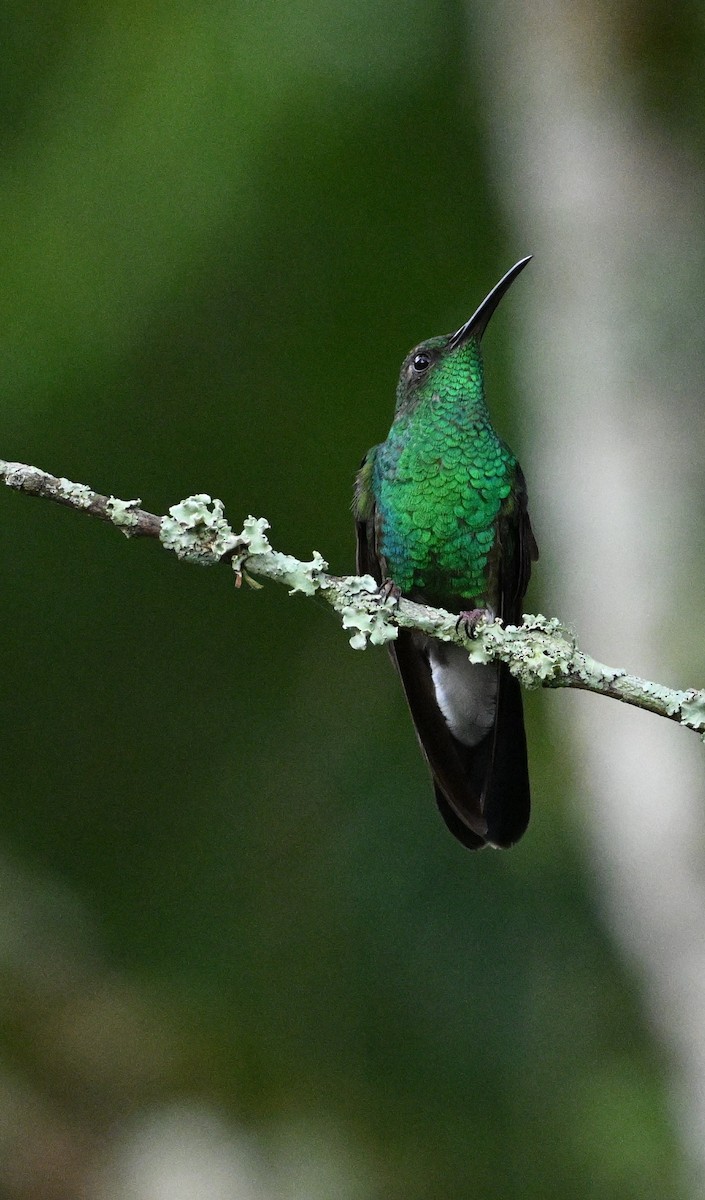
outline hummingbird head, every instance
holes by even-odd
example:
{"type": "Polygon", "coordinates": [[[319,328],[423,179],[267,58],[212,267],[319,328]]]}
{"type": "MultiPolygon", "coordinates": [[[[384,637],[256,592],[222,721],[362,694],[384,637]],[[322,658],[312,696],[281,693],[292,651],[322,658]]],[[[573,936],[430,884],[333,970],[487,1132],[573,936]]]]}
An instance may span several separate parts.
{"type": "Polygon", "coordinates": [[[431,338],[419,344],[407,356],[402,366],[397,391],[397,413],[417,407],[415,403],[444,390],[457,391],[460,396],[465,390],[482,395],[482,359],[480,343],[490,319],[506,291],[531,259],[531,254],[518,262],[503,276],[469,319],[454,334],[431,338]]]}

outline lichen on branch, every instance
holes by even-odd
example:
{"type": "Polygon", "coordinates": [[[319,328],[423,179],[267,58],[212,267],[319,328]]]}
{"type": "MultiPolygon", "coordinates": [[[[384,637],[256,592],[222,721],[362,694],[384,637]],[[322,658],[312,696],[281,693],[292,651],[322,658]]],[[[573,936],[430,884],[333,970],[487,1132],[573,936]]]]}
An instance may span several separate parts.
{"type": "Polygon", "coordinates": [[[556,618],[525,615],[521,626],[504,625],[499,619],[479,622],[470,636],[457,615],[391,595],[369,575],[340,577],[329,574],[327,563],[317,551],[308,562],[273,549],[267,536],[268,522],[263,518],[247,517],[240,533],[235,533],[225,518],[222,502],[202,492],[172,506],[162,518],[141,508],[140,500],[120,500],[25,464],[0,460],[0,480],[15,491],[42,497],[110,523],[128,537],[152,537],[181,559],[203,565],[229,564],[237,582],[270,579],[287,587],[291,594],[322,595],[339,615],[344,629],[351,631],[350,644],[356,650],[394,640],[400,628],[416,629],[431,636],[463,646],[472,661],[483,663],[502,660],[525,688],[570,687],[601,694],[671,719],[705,736],[705,689],[677,690],[639,678],[620,668],[609,668],[578,649],[574,634],[556,618]]]}

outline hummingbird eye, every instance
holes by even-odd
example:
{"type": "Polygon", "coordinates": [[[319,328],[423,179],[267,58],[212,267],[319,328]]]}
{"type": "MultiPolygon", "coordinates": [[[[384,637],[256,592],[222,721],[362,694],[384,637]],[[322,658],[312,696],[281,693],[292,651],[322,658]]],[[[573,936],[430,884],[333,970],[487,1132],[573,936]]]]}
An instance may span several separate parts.
{"type": "Polygon", "coordinates": [[[414,357],[412,361],[412,367],[416,372],[420,373],[426,370],[431,364],[431,356],[425,352],[419,352],[414,357]]]}

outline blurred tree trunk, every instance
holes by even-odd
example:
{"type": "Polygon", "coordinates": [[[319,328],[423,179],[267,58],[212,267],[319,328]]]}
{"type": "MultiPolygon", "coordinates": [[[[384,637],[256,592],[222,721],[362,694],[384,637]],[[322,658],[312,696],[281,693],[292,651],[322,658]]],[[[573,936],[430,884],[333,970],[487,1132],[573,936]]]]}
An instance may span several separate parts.
{"type": "MultiPolygon", "coordinates": [[[[697,478],[703,451],[689,424],[694,397],[703,390],[692,348],[697,345],[693,313],[702,312],[703,228],[697,203],[702,181],[689,163],[681,163],[636,104],[617,50],[619,13],[597,6],[582,9],[550,2],[537,6],[509,1],[473,9],[474,45],[484,72],[498,192],[517,231],[515,254],[535,253],[534,304],[526,306],[514,364],[531,442],[525,464],[542,558],[540,573],[545,605],[575,624],[580,638],[598,655],[660,678],[679,675],[680,636],[698,646],[697,607],[677,600],[695,590],[676,557],[695,548],[695,506],[683,503],[687,480],[697,478]],[[690,364],[682,341],[665,336],[670,324],[687,328],[692,321],[690,364]],[[617,619],[602,623],[609,610],[617,619]]],[[[582,697],[548,701],[556,726],[555,775],[564,776],[560,746],[570,738],[580,773],[576,790],[609,921],[645,980],[648,1008],[677,1064],[677,1106],[682,1136],[700,1174],[705,1164],[705,962],[705,895],[703,747],[650,717],[582,697]]]]}

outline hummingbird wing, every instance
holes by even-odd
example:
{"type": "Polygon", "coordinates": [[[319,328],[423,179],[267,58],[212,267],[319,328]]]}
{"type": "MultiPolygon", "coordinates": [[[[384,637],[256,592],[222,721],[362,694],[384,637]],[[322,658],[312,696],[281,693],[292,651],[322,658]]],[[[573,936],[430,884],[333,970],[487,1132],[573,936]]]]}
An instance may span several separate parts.
{"type": "Polygon", "coordinates": [[[529,517],[526,483],[522,470],[517,463],[515,470],[515,482],[512,496],[506,501],[498,523],[498,531],[500,554],[500,615],[505,623],[516,624],[521,622],[523,600],[528,587],[533,562],[538,561],[539,553],[529,517]]]}
{"type": "MultiPolygon", "coordinates": [[[[499,701],[495,724],[491,779],[485,804],[489,825],[498,829],[502,838],[511,844],[520,838],[528,824],[530,813],[530,791],[521,687],[506,664],[501,664],[499,701]]],[[[539,553],[528,513],[526,484],[523,473],[517,463],[513,496],[513,511],[500,519],[499,533],[500,547],[500,615],[506,624],[521,624],[522,606],[529,581],[533,562],[538,559],[539,553]]]]}
{"type": "MultiPolygon", "coordinates": [[[[433,777],[437,803],[449,830],[467,847],[474,850],[488,844],[508,846],[521,836],[528,822],[530,805],[526,748],[520,687],[504,664],[471,665],[462,649],[444,644],[416,631],[400,629],[396,640],[390,644],[390,653],[400,674],[417,736],[433,777]],[[464,709],[465,727],[461,730],[448,720],[449,704],[459,702],[464,709]],[[472,721],[481,716],[479,734],[472,721]]],[[[500,614],[508,620],[517,620],[536,550],[526,507],[526,490],[519,468],[512,500],[507,504],[498,524],[500,567],[500,614]]],[[[371,482],[375,449],[363,461],[356,484],[357,570],[383,582],[387,575],[385,561],[378,551],[378,519],[371,482]]]]}
{"type": "MultiPolygon", "coordinates": [[[[479,791],[481,809],[487,824],[486,842],[495,846],[508,847],[521,837],[529,821],[530,809],[530,791],[521,688],[505,663],[493,664],[496,672],[496,701],[492,728],[466,756],[468,778],[474,794],[479,791]]],[[[522,472],[517,464],[512,491],[499,515],[495,550],[499,588],[499,614],[506,623],[516,624],[521,621],[523,600],[529,581],[532,564],[539,556],[528,513],[526,483],[522,472]]],[[[436,797],[440,811],[450,829],[462,840],[462,792],[451,794],[436,781],[436,797]]]]}
{"type": "MultiPolygon", "coordinates": [[[[494,664],[496,675],[496,699],[492,729],[466,757],[469,781],[480,796],[480,806],[487,823],[487,843],[497,846],[509,846],[518,840],[526,829],[530,813],[530,791],[521,688],[505,663],[494,664]]],[[[498,518],[495,551],[499,584],[499,614],[506,623],[516,624],[521,621],[523,599],[528,585],[532,564],[539,556],[528,513],[526,483],[518,464],[515,470],[514,486],[498,518]]],[[[436,795],[440,811],[450,829],[458,836],[458,810],[462,803],[462,793],[449,794],[444,788],[440,795],[437,780],[436,795]]]]}

